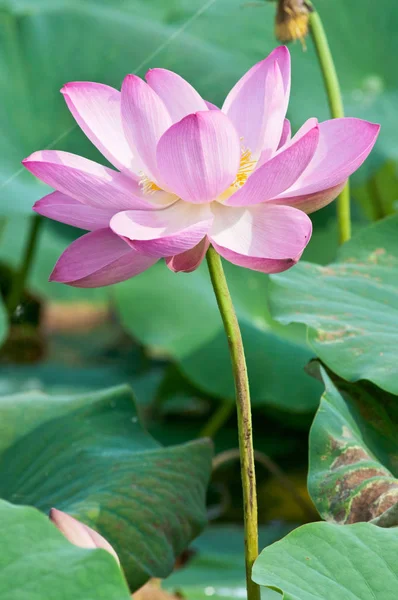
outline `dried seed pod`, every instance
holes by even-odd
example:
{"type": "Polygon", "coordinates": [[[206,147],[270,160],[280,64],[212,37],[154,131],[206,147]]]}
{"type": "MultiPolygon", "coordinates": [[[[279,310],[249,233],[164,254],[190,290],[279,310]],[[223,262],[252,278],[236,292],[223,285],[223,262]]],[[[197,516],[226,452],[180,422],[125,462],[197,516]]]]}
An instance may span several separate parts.
{"type": "Polygon", "coordinates": [[[275,32],[277,39],[283,42],[290,42],[299,39],[305,45],[304,39],[308,33],[309,15],[313,10],[310,4],[305,0],[278,0],[278,4],[275,25],[275,32]]]}

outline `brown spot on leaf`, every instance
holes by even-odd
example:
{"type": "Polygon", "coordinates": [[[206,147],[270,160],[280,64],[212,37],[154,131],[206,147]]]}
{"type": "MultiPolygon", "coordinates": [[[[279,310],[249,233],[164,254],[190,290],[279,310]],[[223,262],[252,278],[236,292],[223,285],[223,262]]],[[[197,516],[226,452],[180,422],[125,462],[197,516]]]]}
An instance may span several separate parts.
{"type": "Polygon", "coordinates": [[[392,481],[387,481],[384,479],[371,481],[354,496],[350,504],[348,516],[346,523],[349,524],[364,521],[369,521],[379,516],[388,509],[392,507],[398,500],[398,482],[392,481]],[[386,501],[380,502],[382,496],[386,501]]]}
{"type": "Polygon", "coordinates": [[[367,461],[372,459],[366,451],[362,448],[357,446],[351,446],[346,448],[336,459],[331,466],[331,469],[337,469],[342,466],[351,465],[363,461],[367,461]]]}
{"type": "Polygon", "coordinates": [[[318,336],[316,341],[323,342],[343,342],[346,338],[356,336],[361,331],[357,330],[349,329],[347,327],[343,327],[333,331],[329,331],[321,330],[318,331],[318,336]]]}
{"type": "Polygon", "coordinates": [[[377,248],[369,255],[368,260],[369,262],[373,264],[377,264],[380,257],[386,254],[386,250],[383,248],[377,248]]]}
{"type": "Polygon", "coordinates": [[[364,350],[360,348],[352,348],[350,349],[352,353],[355,356],[362,356],[360,355],[364,354],[364,350]]]}
{"type": "Polygon", "coordinates": [[[346,474],[342,479],[342,489],[345,489],[347,491],[352,491],[367,480],[377,477],[383,477],[381,478],[391,477],[390,473],[386,470],[382,468],[370,467],[366,467],[364,468],[358,468],[346,474]]]}
{"type": "Polygon", "coordinates": [[[337,276],[339,273],[334,269],[330,267],[319,267],[320,272],[325,276],[337,276]]]}
{"type": "Polygon", "coordinates": [[[380,496],[378,500],[376,505],[377,511],[377,516],[381,515],[393,506],[398,502],[398,483],[393,484],[387,491],[380,496]]]}

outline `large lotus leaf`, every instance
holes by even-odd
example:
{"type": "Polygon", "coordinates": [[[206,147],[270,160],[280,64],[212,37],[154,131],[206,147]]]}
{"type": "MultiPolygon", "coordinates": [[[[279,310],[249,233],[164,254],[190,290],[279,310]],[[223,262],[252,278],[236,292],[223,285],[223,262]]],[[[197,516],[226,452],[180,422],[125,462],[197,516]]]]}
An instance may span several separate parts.
{"type": "MultiPolygon", "coordinates": [[[[242,527],[230,525],[215,525],[208,528],[192,545],[188,554],[188,560],[184,568],[176,570],[170,577],[165,580],[163,587],[176,593],[180,593],[190,600],[204,600],[210,596],[218,600],[232,600],[245,597],[246,590],[244,557],[244,537],[242,527]]],[[[276,522],[268,526],[259,527],[259,543],[261,548],[268,546],[288,533],[293,527],[276,522]]],[[[281,597],[277,593],[267,590],[267,594],[262,596],[267,600],[276,600],[281,597]]]]}
{"type": "Polygon", "coordinates": [[[326,267],[321,267],[302,261],[288,272],[271,277],[270,294],[271,313],[281,323],[303,323],[309,326],[308,336],[311,346],[324,363],[340,376],[351,381],[362,379],[370,380],[383,389],[398,395],[397,361],[398,357],[398,216],[392,216],[363,230],[339,250],[336,262],[326,267]]]}
{"type": "Polygon", "coordinates": [[[163,374],[162,370],[154,368],[142,374],[133,374],[129,376],[125,369],[121,368],[117,365],[102,365],[81,367],[67,366],[55,361],[39,363],[34,363],[30,365],[0,365],[0,396],[8,394],[39,390],[45,393],[58,394],[74,393],[73,394],[90,392],[118,385],[122,382],[131,385],[138,406],[146,406],[151,402],[153,402],[163,374]]]}
{"type": "MultiPolygon", "coordinates": [[[[9,0],[0,7],[0,84],[3,91],[0,112],[1,143],[0,186],[2,193],[2,212],[29,211],[32,202],[45,193],[47,188],[36,180],[20,166],[20,160],[34,150],[50,147],[72,151],[95,159],[99,157],[75,126],[58,91],[66,81],[92,80],[118,86],[127,72],[135,72],[142,76],[149,67],[160,66],[177,71],[190,80],[207,99],[220,104],[231,87],[242,74],[277,45],[274,35],[275,5],[267,2],[244,3],[240,0],[183,0],[165,1],[85,0],[9,0]]],[[[340,76],[347,114],[382,122],[383,127],[378,147],[378,155],[397,157],[396,134],[396,106],[398,97],[394,58],[398,50],[394,26],[398,15],[398,7],[390,0],[334,0],[319,0],[316,4],[323,17],[340,76]]],[[[304,53],[300,44],[292,45],[293,65],[293,92],[289,112],[296,129],[309,116],[328,118],[327,104],[319,67],[311,41],[308,39],[308,51],[304,53]]]]}
{"type": "Polygon", "coordinates": [[[371,521],[384,526],[398,526],[398,441],[397,437],[398,423],[398,406],[396,397],[384,392],[368,382],[350,384],[338,378],[335,383],[330,379],[325,370],[320,369],[326,388],[313,423],[310,435],[310,463],[308,483],[309,492],[317,508],[324,519],[341,524],[352,523],[360,521],[371,521]]]}
{"type": "Polygon", "coordinates": [[[206,489],[211,467],[211,447],[207,441],[201,440],[177,446],[163,448],[139,425],[130,388],[120,387],[88,395],[52,397],[34,392],[0,398],[0,496],[14,503],[33,505],[46,512],[53,506],[75,516],[101,532],[114,546],[120,557],[131,587],[135,590],[150,577],[164,577],[171,572],[176,557],[200,531],[206,520],[205,501],[206,489]]]}
{"type": "Polygon", "coordinates": [[[398,529],[384,529],[368,523],[359,523],[342,527],[334,524],[318,522],[303,526],[295,530],[282,540],[264,549],[255,563],[253,570],[253,580],[259,584],[280,591],[283,595],[283,600],[396,600],[398,593],[398,563],[396,559],[398,548],[398,529]]]}
{"type": "Polygon", "coordinates": [[[89,550],[76,547],[69,542],[46,517],[34,508],[23,506],[15,506],[0,499],[0,597],[4,600],[75,600],[79,598],[86,600],[129,600],[130,595],[122,574],[114,558],[104,550],[99,549],[89,550]]]}
{"type": "MultiPolygon", "coordinates": [[[[115,287],[116,303],[123,323],[129,331],[145,345],[169,354],[177,360],[183,372],[197,386],[212,395],[233,400],[234,390],[227,342],[205,263],[195,273],[175,275],[160,263],[138,277],[115,287]]],[[[301,327],[284,328],[271,319],[267,306],[268,278],[262,274],[225,264],[226,273],[240,321],[247,359],[252,395],[254,404],[265,404],[294,412],[311,411],[319,402],[320,386],[304,372],[304,368],[311,356],[301,327]],[[285,376],[288,367],[289,377],[285,376]]]]}
{"type": "Polygon", "coordinates": [[[7,314],[0,295],[0,344],[3,342],[6,336],[8,328],[8,323],[7,314]]]}

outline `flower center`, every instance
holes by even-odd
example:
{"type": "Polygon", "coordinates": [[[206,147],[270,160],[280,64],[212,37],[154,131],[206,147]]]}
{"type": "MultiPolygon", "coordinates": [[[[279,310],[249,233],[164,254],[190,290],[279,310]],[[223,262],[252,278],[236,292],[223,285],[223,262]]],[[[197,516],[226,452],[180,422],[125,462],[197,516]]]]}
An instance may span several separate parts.
{"type": "MultiPolygon", "coordinates": [[[[250,150],[242,145],[241,150],[240,164],[238,170],[235,180],[216,200],[222,202],[229,198],[235,191],[243,186],[253,171],[258,160],[252,160],[252,155],[250,150]]],[[[163,190],[143,172],[140,172],[141,178],[140,176],[139,185],[145,195],[152,195],[156,192],[163,190]]]]}
{"type": "Polygon", "coordinates": [[[156,183],[149,179],[149,178],[145,173],[141,173],[141,179],[140,177],[139,185],[142,189],[144,194],[152,194],[157,191],[161,191],[161,189],[156,183]]]}
{"type": "Polygon", "coordinates": [[[222,203],[229,198],[240,188],[245,184],[248,178],[254,170],[257,160],[253,160],[252,157],[251,151],[243,146],[242,145],[241,151],[241,155],[239,168],[234,182],[230,186],[230,187],[221,194],[217,199],[217,201],[222,203]]]}
{"type": "Polygon", "coordinates": [[[240,164],[236,178],[233,184],[232,184],[235,188],[239,188],[243,186],[247,179],[254,169],[257,161],[252,159],[251,151],[249,149],[242,147],[241,154],[240,164]]]}

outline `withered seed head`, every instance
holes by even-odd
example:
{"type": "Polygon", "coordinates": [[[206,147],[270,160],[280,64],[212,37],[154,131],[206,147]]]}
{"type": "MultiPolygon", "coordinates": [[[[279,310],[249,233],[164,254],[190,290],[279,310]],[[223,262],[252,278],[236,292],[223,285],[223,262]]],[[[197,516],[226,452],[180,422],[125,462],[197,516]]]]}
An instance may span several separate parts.
{"type": "Polygon", "coordinates": [[[312,6],[305,0],[278,0],[278,4],[275,23],[275,34],[278,40],[284,43],[294,41],[298,39],[305,45],[304,39],[308,33],[309,14],[312,12],[312,6]]]}

